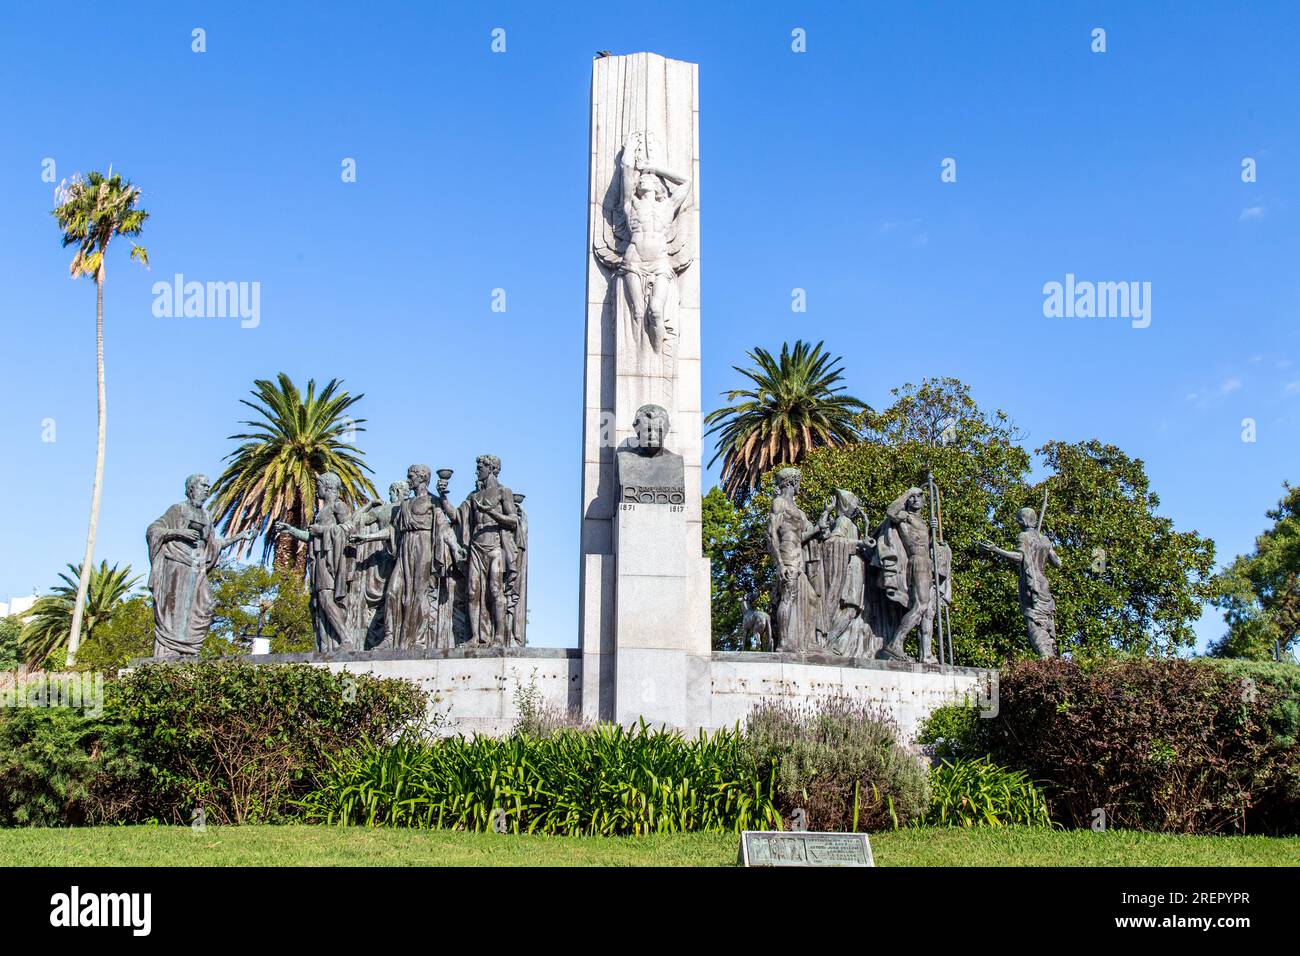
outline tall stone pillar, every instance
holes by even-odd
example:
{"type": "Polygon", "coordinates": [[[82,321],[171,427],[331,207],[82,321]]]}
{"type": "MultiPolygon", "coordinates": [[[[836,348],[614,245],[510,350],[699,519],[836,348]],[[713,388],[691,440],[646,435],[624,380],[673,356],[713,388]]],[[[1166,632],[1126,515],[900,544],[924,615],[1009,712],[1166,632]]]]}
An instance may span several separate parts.
{"type": "Polygon", "coordinates": [[[701,458],[698,66],[648,53],[594,59],[592,77],[580,607],[584,713],[588,718],[690,726],[693,683],[704,682],[705,701],[711,644],[708,561],[702,555],[700,513],[701,458]],[[648,409],[640,438],[634,428],[638,409],[648,409]],[[666,411],[666,424],[654,407],[666,411]]]}

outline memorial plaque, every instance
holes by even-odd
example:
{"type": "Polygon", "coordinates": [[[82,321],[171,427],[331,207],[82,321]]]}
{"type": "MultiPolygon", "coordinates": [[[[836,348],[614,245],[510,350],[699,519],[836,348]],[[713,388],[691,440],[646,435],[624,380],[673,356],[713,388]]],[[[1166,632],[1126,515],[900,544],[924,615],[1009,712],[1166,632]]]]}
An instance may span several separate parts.
{"type": "Polygon", "coordinates": [[[747,867],[770,866],[875,866],[867,833],[833,833],[806,831],[743,831],[741,847],[743,865],[747,867]]]}

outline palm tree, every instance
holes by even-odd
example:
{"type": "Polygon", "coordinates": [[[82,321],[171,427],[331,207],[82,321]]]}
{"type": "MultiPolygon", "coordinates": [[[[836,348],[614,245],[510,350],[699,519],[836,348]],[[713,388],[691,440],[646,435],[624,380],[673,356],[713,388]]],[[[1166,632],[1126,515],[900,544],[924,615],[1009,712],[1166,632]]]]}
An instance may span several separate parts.
{"type": "Polygon", "coordinates": [[[39,597],[30,610],[30,617],[19,636],[19,645],[25,664],[32,668],[39,667],[53,652],[66,645],[68,649],[68,663],[73,664],[70,637],[78,632],[70,624],[77,610],[84,610],[85,631],[88,639],[109,620],[141,577],[132,578],[130,565],[119,570],[116,565],[110,568],[104,560],[98,568],[92,567],[87,575],[81,575],[81,566],[67,565],[69,572],[58,575],[64,583],[53,588],[50,594],[39,597]],[[75,602],[83,581],[87,582],[84,608],[78,609],[75,602]]]}
{"type": "MultiPolygon", "coordinates": [[[[255,431],[229,436],[244,443],[226,458],[229,464],[213,485],[213,515],[227,537],[253,527],[264,534],[274,521],[282,520],[297,527],[305,527],[312,520],[315,504],[315,480],[323,472],[334,472],[341,480],[340,497],[354,504],[377,497],[377,490],[364,473],[371,471],[350,439],[366,419],[352,419],[346,411],[365,395],[350,395],[339,388],[341,382],[333,378],[317,396],[315,379],[309,381],[304,397],[287,374],[280,372],[277,383],[256,379],[252,401],[242,399],[261,419],[241,422],[255,431]]],[[[266,536],[262,560],[274,559],[277,569],[291,569],[301,575],[306,569],[306,547],[288,535],[266,536]]]]}
{"type": "Polygon", "coordinates": [[[813,347],[799,339],[792,348],[784,343],[778,360],[761,347],[746,353],[757,367],[734,369],[752,381],[754,388],[731,390],[723,394],[733,404],[713,411],[705,418],[710,434],[720,432],[712,464],[723,457],[723,490],[736,502],[742,502],[759,484],[763,475],[775,467],[797,464],[809,451],[817,447],[846,445],[859,439],[856,416],[870,407],[854,397],[843,395],[841,357],[832,358],[820,342],[813,347]]]}
{"type": "MultiPolygon", "coordinates": [[[[94,171],[85,179],[75,175],[69,183],[61,185],[56,195],[59,205],[52,211],[63,233],[62,247],[78,246],[69,268],[72,277],[90,276],[96,285],[96,351],[98,420],[96,460],[89,525],[83,562],[70,624],[67,660],[70,665],[75,662],[93,557],[99,512],[104,465],[106,432],[106,409],[103,334],[103,291],[105,275],[105,255],[110,242],[116,236],[137,237],[150,213],[136,207],[141,191],[110,170],[109,176],[94,171]]],[[[148,256],[145,248],[132,243],[130,256],[148,267],[148,256]]]]}

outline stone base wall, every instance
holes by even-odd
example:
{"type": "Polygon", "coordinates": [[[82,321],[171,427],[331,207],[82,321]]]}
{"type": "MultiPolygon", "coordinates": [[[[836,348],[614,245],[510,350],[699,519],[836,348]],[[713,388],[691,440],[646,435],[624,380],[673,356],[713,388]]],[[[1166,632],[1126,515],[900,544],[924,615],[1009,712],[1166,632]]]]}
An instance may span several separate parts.
{"type": "MultiPolygon", "coordinates": [[[[761,699],[780,699],[808,706],[829,696],[844,695],[886,708],[897,720],[902,738],[909,742],[925,717],[939,706],[966,701],[996,710],[996,670],[866,660],[850,662],[774,653],[713,653],[706,657],[686,656],[686,681],[668,681],[668,693],[684,687],[680,710],[688,715],[686,724],[677,728],[687,733],[736,726],[761,699]]],[[[518,718],[516,690],[532,681],[545,705],[577,714],[582,706],[582,657],[578,648],[460,649],[450,651],[256,655],[247,659],[260,663],[306,663],[340,672],[364,673],[411,680],[431,695],[430,712],[444,718],[444,733],[507,734],[518,718]]]]}

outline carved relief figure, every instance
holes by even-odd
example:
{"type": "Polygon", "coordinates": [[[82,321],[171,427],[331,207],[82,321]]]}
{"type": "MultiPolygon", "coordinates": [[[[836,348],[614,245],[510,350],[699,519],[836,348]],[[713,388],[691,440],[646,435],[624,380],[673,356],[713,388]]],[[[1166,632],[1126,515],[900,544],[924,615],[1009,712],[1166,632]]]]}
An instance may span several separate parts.
{"type": "Polygon", "coordinates": [[[684,173],[671,171],[661,165],[662,144],[650,133],[638,131],[629,135],[618,157],[618,171],[605,204],[606,214],[605,229],[594,238],[594,252],[620,285],[631,315],[631,331],[644,367],[653,368],[652,357],[661,357],[674,331],[670,324],[670,312],[675,303],[675,279],[691,264],[694,256],[688,221],[681,213],[692,193],[692,179],[684,173]]]}
{"type": "Polygon", "coordinates": [[[186,500],[173,505],[147,528],[146,535],[151,565],[149,584],[154,603],[154,655],[177,654],[194,657],[198,654],[211,626],[215,606],[208,575],[215,567],[223,550],[238,542],[252,540],[257,531],[251,529],[231,538],[222,538],[216,535],[209,515],[204,506],[210,492],[208,478],[201,474],[192,474],[185,481],[186,500]]]}

